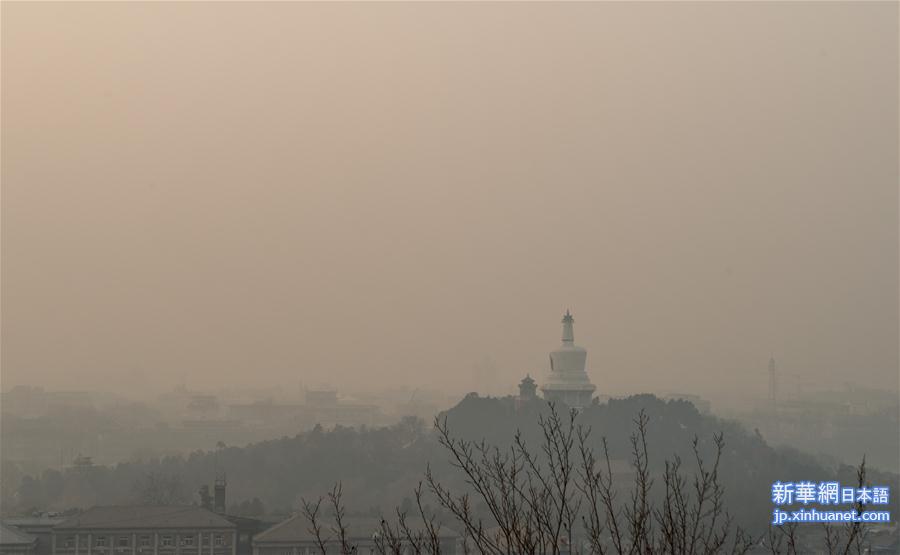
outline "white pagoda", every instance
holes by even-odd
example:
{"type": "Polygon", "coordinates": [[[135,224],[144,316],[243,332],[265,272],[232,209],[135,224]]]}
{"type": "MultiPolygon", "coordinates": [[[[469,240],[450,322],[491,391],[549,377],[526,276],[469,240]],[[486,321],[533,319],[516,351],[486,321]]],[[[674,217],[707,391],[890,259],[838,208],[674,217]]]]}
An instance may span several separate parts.
{"type": "Polygon", "coordinates": [[[581,409],[589,405],[596,387],[592,384],[585,370],[587,353],[585,349],[574,344],[573,318],[568,309],[562,320],[563,327],[561,347],[550,353],[550,370],[541,388],[545,400],[557,403],[563,403],[571,408],[581,409]]]}

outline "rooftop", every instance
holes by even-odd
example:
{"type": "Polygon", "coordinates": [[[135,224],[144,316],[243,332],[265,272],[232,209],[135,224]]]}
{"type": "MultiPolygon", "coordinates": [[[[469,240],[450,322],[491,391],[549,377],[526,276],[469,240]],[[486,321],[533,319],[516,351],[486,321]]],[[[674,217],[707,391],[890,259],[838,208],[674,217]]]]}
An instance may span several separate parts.
{"type": "MultiPolygon", "coordinates": [[[[310,530],[310,524],[304,515],[297,514],[259,534],[254,537],[254,544],[263,542],[284,543],[290,543],[315,542],[315,536],[310,530]]],[[[382,519],[377,517],[345,517],[344,522],[347,529],[348,537],[351,541],[371,540],[374,534],[380,531],[382,519]]],[[[328,542],[338,541],[330,523],[326,522],[323,527],[323,536],[328,542]]],[[[451,529],[441,526],[438,531],[438,535],[442,538],[457,537],[457,533],[451,529]]],[[[424,526],[417,522],[418,518],[410,518],[408,522],[414,531],[424,530],[424,526]]],[[[392,522],[390,526],[394,527],[396,523],[392,522]]]]}
{"type": "Polygon", "coordinates": [[[207,509],[197,506],[96,506],[70,518],[58,525],[58,529],[79,529],[103,527],[112,529],[125,528],[185,527],[234,528],[234,524],[225,518],[207,509]]]}
{"type": "Polygon", "coordinates": [[[9,525],[0,522],[0,545],[5,546],[26,546],[34,544],[37,541],[35,537],[9,525]]]}

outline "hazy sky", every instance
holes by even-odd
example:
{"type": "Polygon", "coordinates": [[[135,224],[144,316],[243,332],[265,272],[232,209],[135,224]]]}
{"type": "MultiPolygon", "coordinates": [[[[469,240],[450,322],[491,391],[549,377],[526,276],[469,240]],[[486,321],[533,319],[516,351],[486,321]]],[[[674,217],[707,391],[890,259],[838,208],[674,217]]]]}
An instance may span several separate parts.
{"type": "Polygon", "coordinates": [[[60,388],[96,387],[144,392],[185,380],[190,387],[306,385],[442,387],[484,391],[478,373],[489,357],[496,368],[495,388],[508,389],[527,372],[541,376],[559,339],[561,314],[570,307],[598,392],[691,390],[766,395],[766,362],[773,353],[783,370],[834,388],[848,382],[898,389],[898,5],[894,3],[544,3],[436,4],[140,3],[2,4],[2,387],[31,383],[60,388]]]}

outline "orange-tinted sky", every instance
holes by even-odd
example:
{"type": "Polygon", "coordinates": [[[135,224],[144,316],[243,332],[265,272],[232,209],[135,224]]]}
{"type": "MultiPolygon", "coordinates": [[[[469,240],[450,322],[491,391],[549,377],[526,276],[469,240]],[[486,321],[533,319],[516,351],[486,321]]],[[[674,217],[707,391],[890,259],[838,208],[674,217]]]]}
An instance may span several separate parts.
{"type": "Polygon", "coordinates": [[[299,385],[444,387],[462,390],[508,388],[526,372],[540,375],[559,339],[559,316],[570,307],[598,392],[697,390],[765,395],[767,358],[774,353],[782,369],[834,388],[846,382],[898,389],[898,52],[896,3],[490,3],[486,4],[316,3],[2,3],[2,383],[147,391],[185,380],[191,386],[299,385]],[[497,368],[496,386],[477,383],[486,356],[497,368]]]}

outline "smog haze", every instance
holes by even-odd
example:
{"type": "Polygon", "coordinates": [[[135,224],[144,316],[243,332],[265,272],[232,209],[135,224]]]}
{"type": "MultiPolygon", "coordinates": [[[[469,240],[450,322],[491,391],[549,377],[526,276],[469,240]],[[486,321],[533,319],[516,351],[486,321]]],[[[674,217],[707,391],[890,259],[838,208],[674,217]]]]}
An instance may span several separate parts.
{"type": "Polygon", "coordinates": [[[2,349],[3,389],[24,383],[65,390],[91,388],[138,394],[184,383],[193,388],[327,385],[356,390],[391,387],[510,391],[525,374],[544,375],[548,352],[559,343],[561,315],[570,308],[597,393],[691,391],[706,395],[766,395],[766,362],[774,355],[785,372],[833,389],[849,381],[898,390],[898,52],[896,3],[790,3],[403,4],[315,3],[4,3],[2,25],[2,349]]]}

